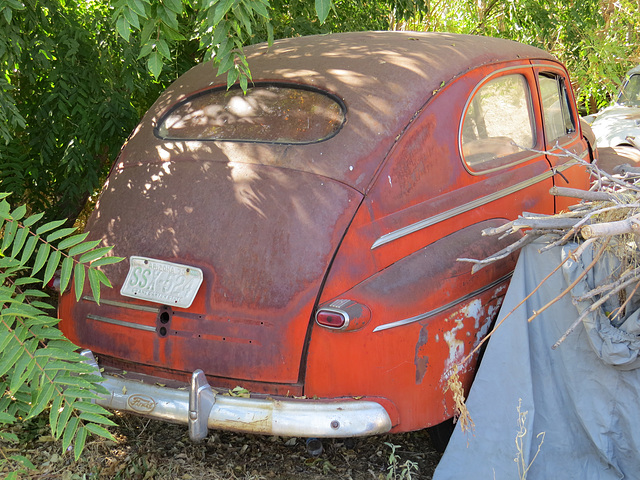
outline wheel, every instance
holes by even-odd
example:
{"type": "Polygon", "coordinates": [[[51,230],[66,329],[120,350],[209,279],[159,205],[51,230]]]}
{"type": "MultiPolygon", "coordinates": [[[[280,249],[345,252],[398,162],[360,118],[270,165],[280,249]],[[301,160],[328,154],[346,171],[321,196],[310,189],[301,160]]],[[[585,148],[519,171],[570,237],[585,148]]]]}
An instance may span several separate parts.
{"type": "Polygon", "coordinates": [[[451,418],[441,423],[431,427],[427,428],[433,447],[440,453],[444,453],[453,432],[455,428],[455,424],[452,417],[451,418]]]}

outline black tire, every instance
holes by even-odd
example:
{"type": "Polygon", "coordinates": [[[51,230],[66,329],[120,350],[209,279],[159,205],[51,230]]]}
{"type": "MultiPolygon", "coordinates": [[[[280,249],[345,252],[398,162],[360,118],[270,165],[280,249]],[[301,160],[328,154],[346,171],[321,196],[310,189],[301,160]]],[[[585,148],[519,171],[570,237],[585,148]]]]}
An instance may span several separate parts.
{"type": "Polygon", "coordinates": [[[433,447],[440,453],[444,453],[453,432],[455,428],[455,424],[452,417],[451,418],[441,423],[431,427],[427,428],[431,441],[433,447]]]}

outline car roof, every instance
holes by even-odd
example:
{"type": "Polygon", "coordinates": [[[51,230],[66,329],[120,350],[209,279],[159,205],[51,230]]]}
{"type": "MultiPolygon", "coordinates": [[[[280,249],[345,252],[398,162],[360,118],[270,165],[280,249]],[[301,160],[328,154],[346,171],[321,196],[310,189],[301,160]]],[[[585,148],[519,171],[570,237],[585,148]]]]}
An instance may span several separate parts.
{"type": "MultiPolygon", "coordinates": [[[[306,147],[304,156],[297,150],[302,147],[290,147],[288,155],[278,154],[279,166],[308,171],[336,179],[364,192],[397,137],[416,114],[444,85],[469,70],[482,65],[511,60],[541,59],[554,60],[553,56],[537,48],[504,39],[445,33],[392,32],[355,32],[349,33],[319,35],[278,40],[271,45],[261,44],[246,47],[245,52],[254,81],[292,82],[316,87],[333,93],[343,100],[347,108],[347,122],[340,133],[330,140],[306,147]],[[304,159],[305,154],[316,159],[311,163],[304,159]],[[332,161],[319,161],[321,154],[332,161]]],[[[224,76],[216,77],[214,69],[207,63],[195,67],[185,74],[166,91],[152,109],[154,126],[168,109],[191,94],[214,86],[227,85],[224,76]]]]}
{"type": "Polygon", "coordinates": [[[640,74],[640,65],[637,66],[628,71],[627,75],[630,76],[636,74],[640,74]]]}

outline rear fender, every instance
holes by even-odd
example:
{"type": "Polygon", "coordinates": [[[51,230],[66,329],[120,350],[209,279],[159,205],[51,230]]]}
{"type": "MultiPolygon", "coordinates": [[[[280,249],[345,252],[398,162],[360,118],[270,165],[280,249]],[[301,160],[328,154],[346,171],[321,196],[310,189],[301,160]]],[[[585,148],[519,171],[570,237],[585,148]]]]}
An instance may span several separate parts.
{"type": "Polygon", "coordinates": [[[496,316],[518,256],[514,254],[471,275],[470,263],[456,261],[459,257],[485,258],[513,242],[514,238],[499,240],[481,235],[481,230],[505,224],[505,219],[494,219],[471,225],[409,255],[339,296],[319,306],[334,304],[339,299],[347,299],[367,307],[371,312],[371,318],[363,328],[347,331],[333,330],[315,324],[312,330],[306,371],[305,394],[309,397],[373,396],[387,398],[397,406],[401,422],[393,431],[410,431],[439,423],[454,414],[452,395],[447,390],[447,380],[456,364],[465,389],[469,387],[476,369],[477,352],[465,364],[461,363],[485,336],[496,316]]]}

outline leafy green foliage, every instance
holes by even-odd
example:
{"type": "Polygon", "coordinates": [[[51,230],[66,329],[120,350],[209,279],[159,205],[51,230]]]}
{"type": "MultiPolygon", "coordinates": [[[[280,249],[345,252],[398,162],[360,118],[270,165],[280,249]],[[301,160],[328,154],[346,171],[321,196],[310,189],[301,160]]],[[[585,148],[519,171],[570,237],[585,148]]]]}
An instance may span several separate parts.
{"type": "Polygon", "coordinates": [[[590,112],[605,105],[618,89],[625,72],[640,59],[640,6],[636,1],[605,2],[601,0],[587,0],[580,2],[569,0],[541,0],[485,1],[453,0],[446,3],[431,4],[431,8],[420,18],[415,18],[404,26],[408,28],[485,35],[502,37],[537,46],[557,56],[567,67],[572,77],[579,100],[590,112]]]}
{"type": "Polygon", "coordinates": [[[101,185],[124,141],[146,110],[168,84],[196,62],[197,41],[184,40],[169,54],[175,59],[167,64],[166,70],[157,80],[151,77],[143,60],[137,60],[140,50],[140,44],[124,42],[111,25],[112,12],[107,2],[44,0],[19,2],[15,0],[0,0],[0,166],[0,190],[13,192],[12,199],[16,204],[27,203],[32,211],[46,211],[49,218],[76,218],[88,199],[101,185]]]}
{"type": "MultiPolygon", "coordinates": [[[[78,459],[84,447],[88,433],[113,438],[105,427],[115,424],[107,418],[110,412],[91,402],[101,393],[108,393],[100,384],[102,379],[77,351],[78,347],[67,340],[56,326],[59,320],[47,313],[52,307],[44,301],[49,297],[42,289],[53,277],[62,262],[60,282],[64,289],[73,280],[76,297],[80,296],[84,287],[85,275],[89,277],[90,288],[95,298],[99,300],[101,286],[112,286],[98,266],[123,260],[109,255],[110,248],[97,248],[96,242],[84,242],[85,234],[75,234],[75,228],[63,228],[64,221],[47,222],[36,227],[42,220],[43,214],[27,215],[27,207],[21,206],[11,210],[6,193],[0,193],[0,390],[0,425],[9,425],[21,419],[28,420],[48,409],[52,437],[61,440],[64,451],[73,443],[74,457],[78,459]]],[[[17,442],[17,437],[3,428],[0,432],[0,438],[17,442]]],[[[27,459],[11,458],[26,468],[30,467],[27,459]]]]}

